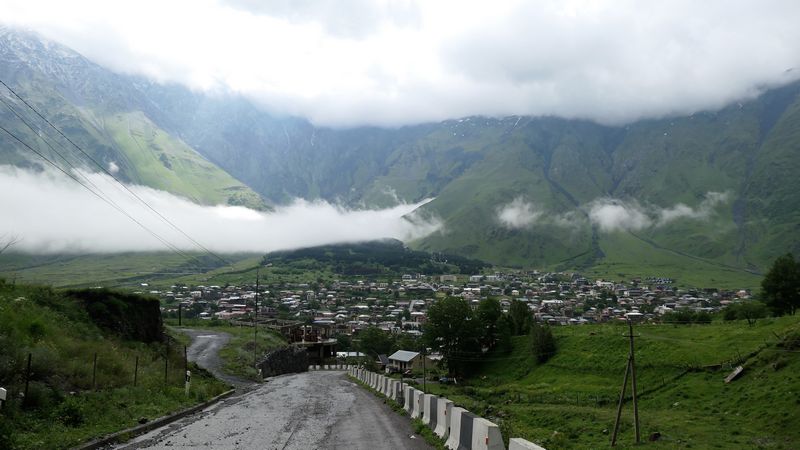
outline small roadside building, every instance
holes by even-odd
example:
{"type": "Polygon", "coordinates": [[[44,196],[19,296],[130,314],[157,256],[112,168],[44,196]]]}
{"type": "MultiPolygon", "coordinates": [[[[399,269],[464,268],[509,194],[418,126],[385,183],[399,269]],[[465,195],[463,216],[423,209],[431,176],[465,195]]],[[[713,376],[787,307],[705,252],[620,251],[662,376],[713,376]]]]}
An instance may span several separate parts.
{"type": "Polygon", "coordinates": [[[401,350],[399,350],[388,357],[391,366],[395,367],[401,371],[421,369],[422,362],[420,353],[416,352],[401,350]]]}

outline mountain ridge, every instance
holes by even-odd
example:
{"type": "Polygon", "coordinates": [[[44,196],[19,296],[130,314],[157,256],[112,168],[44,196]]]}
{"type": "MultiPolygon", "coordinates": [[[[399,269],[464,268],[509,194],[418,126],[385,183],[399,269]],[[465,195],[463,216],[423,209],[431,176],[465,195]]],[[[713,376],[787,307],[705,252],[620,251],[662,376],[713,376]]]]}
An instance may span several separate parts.
{"type": "MultiPolygon", "coordinates": [[[[472,117],[387,129],[368,127],[341,129],[318,127],[299,117],[274,117],[243,97],[232,95],[205,95],[174,85],[163,85],[132,76],[114,74],[95,65],[89,72],[100,81],[79,84],[74,102],[99,103],[115,113],[139,116],[259,193],[269,203],[282,204],[293,198],[322,199],[352,207],[380,207],[434,197],[420,212],[442,218],[445,230],[411,243],[414,248],[455,253],[506,265],[578,268],[613,274],[618,267],[642,266],[660,270],[661,263],[708,271],[716,267],[734,268],[743,275],[761,272],[775,256],[786,251],[800,251],[800,195],[792,191],[793,175],[800,167],[800,81],[770,90],[753,100],[686,116],[642,120],[619,127],[553,117],[472,117]],[[605,228],[598,215],[615,211],[635,218],[642,214],[648,226],[605,228]],[[499,216],[518,200],[520,210],[535,218],[522,226],[508,226],[499,216]],[[710,196],[718,194],[726,198],[701,211],[710,196]],[[118,92],[104,102],[104,91],[119,85],[118,92]],[[677,218],[664,222],[657,218],[668,212],[677,218]]],[[[62,72],[55,64],[49,73],[55,76],[62,72]]],[[[38,59],[48,59],[46,51],[38,59]]]]}

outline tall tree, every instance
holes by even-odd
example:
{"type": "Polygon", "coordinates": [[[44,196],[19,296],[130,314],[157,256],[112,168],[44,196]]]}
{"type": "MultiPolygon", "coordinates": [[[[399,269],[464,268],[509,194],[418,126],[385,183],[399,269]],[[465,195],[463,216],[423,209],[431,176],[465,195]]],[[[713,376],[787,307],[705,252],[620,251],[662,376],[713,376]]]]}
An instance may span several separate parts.
{"type": "Polygon", "coordinates": [[[424,339],[427,346],[440,351],[443,357],[443,362],[451,373],[459,375],[463,373],[470,361],[476,359],[481,354],[481,346],[479,341],[481,336],[481,324],[475,317],[469,305],[464,299],[456,297],[448,297],[439,301],[430,307],[424,329],[424,339]]]}
{"type": "Polygon", "coordinates": [[[794,315],[800,304],[800,266],[795,260],[792,254],[789,253],[776,259],[762,281],[762,298],[765,304],[777,315],[789,314],[794,315]]]}
{"type": "Polygon", "coordinates": [[[532,320],[531,312],[526,303],[516,300],[512,300],[509,310],[509,317],[511,320],[513,334],[517,336],[526,334],[529,332],[532,320]]]}
{"type": "Polygon", "coordinates": [[[364,329],[358,333],[358,340],[357,349],[361,352],[374,358],[381,354],[388,354],[391,352],[393,345],[393,340],[389,334],[373,326],[371,326],[364,329]]]}
{"type": "Polygon", "coordinates": [[[476,311],[476,316],[480,323],[483,333],[482,339],[484,344],[488,347],[493,347],[496,343],[498,339],[498,322],[502,316],[502,307],[499,301],[493,298],[487,298],[480,302],[476,311]]]}

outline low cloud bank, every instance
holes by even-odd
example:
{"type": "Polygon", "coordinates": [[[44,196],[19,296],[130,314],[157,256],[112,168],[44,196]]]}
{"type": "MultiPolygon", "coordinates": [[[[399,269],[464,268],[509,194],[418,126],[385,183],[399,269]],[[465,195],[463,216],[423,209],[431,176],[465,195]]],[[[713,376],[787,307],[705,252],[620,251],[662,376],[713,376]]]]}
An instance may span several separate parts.
{"type": "MultiPolygon", "coordinates": [[[[408,241],[428,235],[442,227],[439,220],[419,215],[414,211],[428,201],[377,210],[349,210],[326,202],[298,200],[267,213],[236,206],[202,206],[172,194],[141,186],[129,186],[133,191],[195,240],[214,252],[263,252],[337,243],[393,238],[408,241]]],[[[167,250],[162,243],[122,214],[65,176],[49,172],[38,173],[8,166],[0,166],[0,202],[3,206],[0,235],[13,235],[21,239],[14,247],[15,251],[38,253],[152,251],[167,250]]],[[[154,215],[107,176],[99,174],[82,174],[118,205],[149,228],[182,250],[199,250],[187,238],[154,215]]]]}
{"type": "Polygon", "coordinates": [[[666,209],[653,205],[643,205],[634,200],[623,200],[612,198],[598,198],[578,208],[586,214],[580,214],[575,211],[562,214],[545,214],[543,210],[520,196],[498,209],[497,218],[500,223],[509,228],[526,228],[536,224],[553,224],[561,226],[572,226],[588,222],[605,232],[626,231],[637,231],[649,228],[660,227],[681,219],[708,220],[717,206],[729,201],[729,194],[725,192],[712,192],[706,194],[704,199],[695,208],[680,202],[666,209]]]}

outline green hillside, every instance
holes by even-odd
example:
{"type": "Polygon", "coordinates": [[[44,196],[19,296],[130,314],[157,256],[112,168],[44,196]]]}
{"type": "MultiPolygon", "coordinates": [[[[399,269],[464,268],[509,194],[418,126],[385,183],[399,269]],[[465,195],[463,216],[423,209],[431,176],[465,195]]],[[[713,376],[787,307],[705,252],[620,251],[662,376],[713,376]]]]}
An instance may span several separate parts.
{"type": "Polygon", "coordinates": [[[9,398],[0,413],[0,448],[51,449],[72,447],[90,439],[137,425],[142,418],[150,420],[210,398],[223,392],[227,387],[192,364],[192,386],[188,396],[184,392],[183,380],[184,366],[182,347],[171,338],[165,338],[157,300],[132,295],[99,290],[57,292],[50,288],[7,283],[0,278],[0,385],[8,390],[9,398]],[[29,354],[31,368],[27,396],[24,391],[29,354]],[[165,357],[168,376],[165,381],[165,357]]]}
{"type": "MultiPolygon", "coordinates": [[[[715,323],[708,325],[643,325],[635,327],[637,378],[642,439],[646,448],[764,448],[791,449],[800,446],[800,432],[795,425],[800,419],[800,319],[792,316],[778,319],[764,319],[751,328],[745,322],[715,323]],[[728,385],[723,380],[738,363],[745,367],[744,374],[728,385]],[[646,442],[655,432],[661,435],[655,442],[646,442]]],[[[558,327],[553,329],[557,339],[557,353],[546,363],[537,366],[532,356],[528,337],[515,338],[513,351],[509,354],[491,354],[474,376],[460,386],[428,384],[429,390],[447,397],[470,410],[499,424],[505,436],[519,436],[541,444],[547,449],[601,448],[609,445],[628,351],[627,326],[593,325],[576,327],[558,327]]],[[[629,387],[628,400],[624,406],[618,447],[634,448],[633,418],[629,387]]]]}

